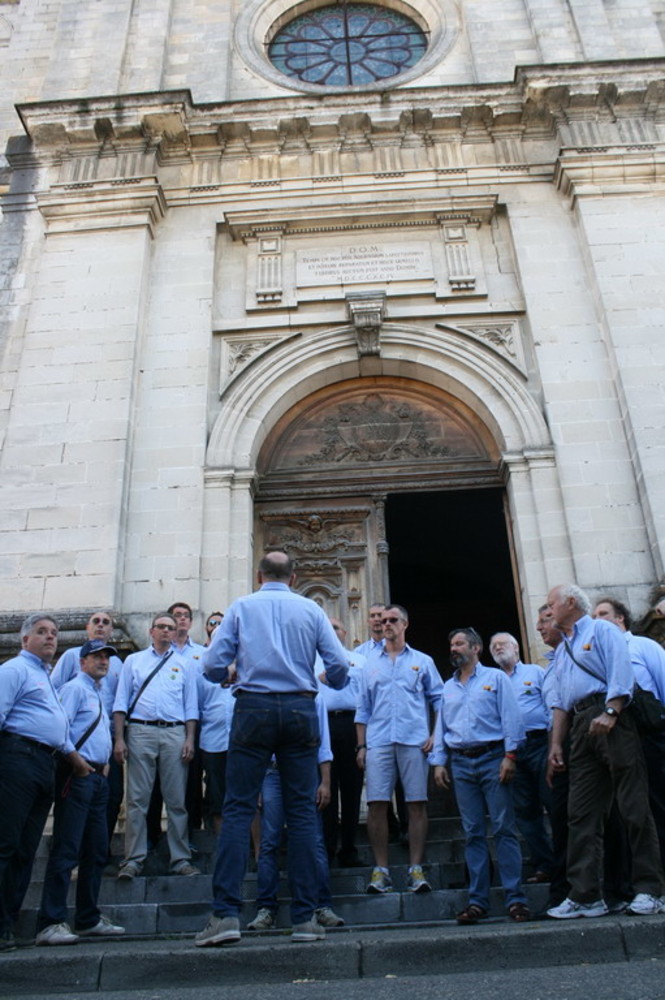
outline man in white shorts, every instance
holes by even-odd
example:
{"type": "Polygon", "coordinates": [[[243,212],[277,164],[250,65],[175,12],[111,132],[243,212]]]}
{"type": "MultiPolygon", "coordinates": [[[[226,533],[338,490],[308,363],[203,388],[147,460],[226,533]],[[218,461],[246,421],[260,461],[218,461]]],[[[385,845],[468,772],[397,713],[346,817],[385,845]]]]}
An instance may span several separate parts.
{"type": "Polygon", "coordinates": [[[427,755],[432,747],[431,716],[439,708],[443,684],[433,660],[427,655],[411,648],[404,639],[409,617],[404,607],[392,605],[383,609],[382,620],[385,643],[367,656],[365,667],[361,674],[360,696],[355,719],[358,744],[356,754],[358,766],[366,771],[366,790],[368,805],[367,831],[376,863],[367,890],[371,893],[384,893],[392,889],[388,865],[388,810],[398,775],[403,785],[409,820],[408,832],[410,861],[408,887],[411,892],[427,892],[432,888],[425,878],[422,868],[427,832],[427,755]]]}

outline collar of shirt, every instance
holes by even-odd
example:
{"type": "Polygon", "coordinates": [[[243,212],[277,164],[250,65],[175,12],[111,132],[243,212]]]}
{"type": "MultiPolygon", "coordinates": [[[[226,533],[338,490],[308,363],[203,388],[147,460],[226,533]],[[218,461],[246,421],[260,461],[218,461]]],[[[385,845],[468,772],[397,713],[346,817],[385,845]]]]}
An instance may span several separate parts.
{"type": "Polygon", "coordinates": [[[26,659],[31,666],[41,668],[49,675],[52,665],[52,664],[43,661],[38,657],[27,650],[21,649],[18,655],[26,659]]]}

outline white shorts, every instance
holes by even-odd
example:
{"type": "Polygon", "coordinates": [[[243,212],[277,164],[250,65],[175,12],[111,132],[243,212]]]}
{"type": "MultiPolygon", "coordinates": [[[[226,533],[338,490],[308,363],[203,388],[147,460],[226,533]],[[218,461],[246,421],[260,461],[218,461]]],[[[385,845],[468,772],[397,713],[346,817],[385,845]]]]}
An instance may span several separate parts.
{"type": "Polygon", "coordinates": [[[426,754],[417,746],[398,744],[390,744],[368,749],[366,753],[366,797],[368,802],[379,801],[390,801],[395,787],[398,772],[402,782],[405,801],[427,801],[428,763],[426,754]]]}

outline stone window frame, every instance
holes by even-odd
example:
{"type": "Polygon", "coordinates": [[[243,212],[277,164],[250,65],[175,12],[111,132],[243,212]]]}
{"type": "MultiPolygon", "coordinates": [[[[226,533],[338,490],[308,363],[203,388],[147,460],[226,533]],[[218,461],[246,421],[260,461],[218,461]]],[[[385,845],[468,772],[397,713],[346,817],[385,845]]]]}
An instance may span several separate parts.
{"type": "Polygon", "coordinates": [[[427,51],[417,63],[395,76],[359,85],[343,87],[330,87],[313,84],[286,76],[272,65],[268,57],[267,45],[277,31],[292,19],[309,11],[330,4],[330,0],[303,0],[295,3],[291,0],[246,0],[243,9],[236,21],[234,36],[236,51],[254,72],[285,90],[317,95],[351,93],[392,89],[424,76],[439,64],[458,38],[460,26],[458,12],[453,0],[412,0],[408,3],[403,0],[370,0],[380,6],[400,13],[410,18],[428,34],[430,41],[427,51]]]}

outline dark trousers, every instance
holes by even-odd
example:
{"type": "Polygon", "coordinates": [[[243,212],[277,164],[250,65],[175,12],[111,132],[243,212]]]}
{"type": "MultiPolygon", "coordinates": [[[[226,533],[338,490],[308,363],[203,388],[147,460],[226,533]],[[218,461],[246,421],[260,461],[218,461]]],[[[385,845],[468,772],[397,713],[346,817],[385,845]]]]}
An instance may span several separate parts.
{"type": "Polygon", "coordinates": [[[355,840],[358,822],[363,780],[363,773],[357,766],[355,750],[356,736],[354,717],[355,712],[351,710],[347,712],[328,712],[331,749],[334,756],[331,765],[331,799],[323,814],[324,836],[328,858],[332,860],[335,855],[339,838],[341,861],[351,860],[355,854],[355,840]]]}
{"type": "Polygon", "coordinates": [[[124,796],[124,766],[118,763],[112,755],[109,764],[108,788],[107,824],[109,855],[111,852],[111,841],[116,826],[121,804],[124,796]]]}
{"type": "Polygon", "coordinates": [[[17,917],[28,887],[34,858],[53,799],[54,789],[55,761],[48,753],[3,731],[0,741],[0,932],[10,931],[17,917]]]}
{"type": "Polygon", "coordinates": [[[79,868],[76,891],[75,927],[82,930],[94,927],[101,917],[97,902],[108,851],[107,812],[109,789],[107,777],[94,773],[84,777],[70,777],[71,770],[62,766],[57,773],[52,847],[46,871],[37,927],[38,931],[49,925],[67,921],[67,897],[72,871],[78,863],[79,868]]]}
{"type": "Polygon", "coordinates": [[[602,842],[603,826],[614,797],[625,827],[632,858],[632,882],[634,891],[660,895],[663,889],[663,874],[655,825],[649,808],[646,771],[639,738],[630,712],[622,712],[612,731],[606,736],[589,736],[590,721],[602,711],[603,697],[572,718],[571,738],[569,804],[569,830],[567,876],[571,886],[570,896],[575,902],[589,903],[602,898],[602,842]]]}
{"type": "Polygon", "coordinates": [[[649,793],[649,803],[656,827],[659,842],[661,862],[665,869],[665,733],[660,733],[642,735],[642,745],[646,764],[649,793]]]}
{"type": "Polygon", "coordinates": [[[544,811],[551,812],[551,792],[545,781],[548,746],[547,732],[527,737],[519,752],[514,779],[510,786],[512,794],[517,825],[528,846],[531,861],[536,871],[551,872],[554,864],[552,844],[545,828],[544,811]]]}

